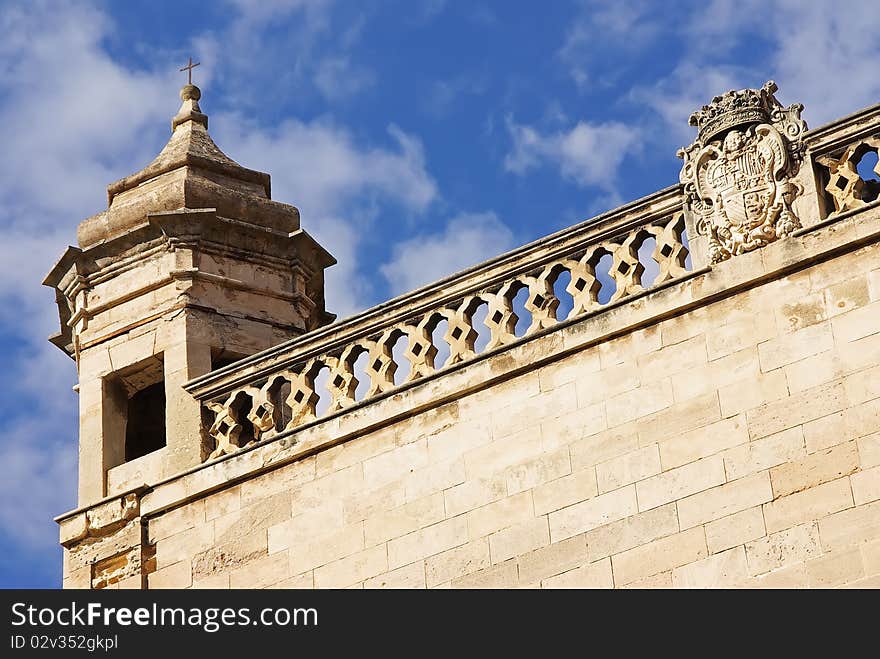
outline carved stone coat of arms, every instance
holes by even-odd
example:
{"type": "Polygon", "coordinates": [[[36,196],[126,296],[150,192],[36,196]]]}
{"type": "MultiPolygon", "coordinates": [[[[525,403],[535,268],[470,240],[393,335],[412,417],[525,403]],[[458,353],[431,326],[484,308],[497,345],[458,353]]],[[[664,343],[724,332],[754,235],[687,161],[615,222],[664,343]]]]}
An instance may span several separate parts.
{"type": "Polygon", "coordinates": [[[807,126],[800,118],[802,106],[798,104],[785,108],[775,99],[776,84],[771,81],[758,90],[750,89],[727,92],[691,116],[690,123],[699,127],[697,141],[677,154],[685,161],[679,178],[684,185],[689,209],[697,215],[697,231],[707,237],[710,262],[716,263],[763,246],[801,227],[800,222],[792,208],[792,202],[803,190],[794,179],[802,161],[801,137],[807,126]]]}

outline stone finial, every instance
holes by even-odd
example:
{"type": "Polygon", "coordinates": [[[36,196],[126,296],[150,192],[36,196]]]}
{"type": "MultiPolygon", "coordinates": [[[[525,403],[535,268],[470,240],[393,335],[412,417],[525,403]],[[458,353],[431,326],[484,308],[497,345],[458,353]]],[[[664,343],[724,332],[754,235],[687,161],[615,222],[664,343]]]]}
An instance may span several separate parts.
{"type": "Polygon", "coordinates": [[[196,86],[190,83],[181,88],[180,95],[182,101],[192,100],[197,102],[201,97],[201,93],[200,89],[196,86]]]}
{"type": "MultiPolygon", "coordinates": [[[[108,206],[112,205],[116,196],[136,188],[143,183],[182,167],[198,167],[201,172],[210,171],[221,174],[242,184],[251,191],[267,199],[271,198],[269,175],[242,167],[222,152],[213,141],[208,132],[208,117],[200,109],[201,89],[189,82],[180,89],[181,107],[171,121],[172,134],[166,145],[151,163],[141,170],[108,185],[108,206]],[[250,184],[256,184],[260,189],[252,188],[250,184]]],[[[90,245],[93,239],[104,240],[97,235],[103,235],[108,227],[105,220],[89,220],[87,229],[82,225],[81,239],[90,245]],[[94,229],[99,232],[88,239],[94,229]]],[[[113,230],[122,230],[125,224],[129,228],[142,221],[142,214],[136,205],[126,204],[126,208],[132,208],[132,214],[123,221],[120,208],[115,216],[113,230]]],[[[165,197],[163,210],[188,206],[180,198],[174,202],[165,197]]],[[[228,217],[238,212],[228,208],[224,211],[228,217]]],[[[193,186],[187,186],[188,194],[192,194],[193,186]]],[[[202,174],[189,173],[200,179],[202,174]]],[[[190,198],[189,203],[202,203],[190,198]]]]}
{"type": "Polygon", "coordinates": [[[184,86],[180,92],[180,97],[182,101],[181,108],[172,120],[172,132],[179,126],[187,122],[192,121],[200,124],[207,129],[208,125],[208,117],[201,110],[198,102],[201,97],[201,92],[198,87],[190,83],[184,86]]]}

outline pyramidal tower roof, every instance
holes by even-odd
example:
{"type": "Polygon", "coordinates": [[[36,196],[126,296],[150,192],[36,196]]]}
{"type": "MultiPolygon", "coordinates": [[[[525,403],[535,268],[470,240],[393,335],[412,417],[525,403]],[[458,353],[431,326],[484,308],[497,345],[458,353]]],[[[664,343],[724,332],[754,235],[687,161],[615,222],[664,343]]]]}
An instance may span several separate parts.
{"type": "Polygon", "coordinates": [[[108,186],[108,203],[112,203],[114,197],[118,194],[134,188],[144,182],[162,174],[185,166],[199,168],[226,176],[240,181],[258,184],[264,188],[266,198],[270,198],[270,175],[243,167],[223,153],[208,134],[208,116],[201,111],[199,104],[201,90],[193,84],[188,84],[181,89],[180,95],[182,102],[181,108],[171,123],[172,135],[167,144],[153,161],[143,169],[138,172],[123,178],[108,186]]]}
{"type": "Polygon", "coordinates": [[[201,90],[189,82],[180,92],[182,104],[171,122],[171,137],[156,157],[146,167],[107,186],[108,208],[81,221],[77,229],[78,246],[68,248],[43,281],[56,290],[61,331],[50,340],[74,357],[80,348],[105,341],[104,330],[122,332],[161,313],[163,309],[198,309],[212,328],[215,347],[237,339],[223,335],[224,328],[239,327],[227,318],[247,318],[258,325],[247,327],[262,338],[240,345],[237,354],[248,354],[333,320],[324,303],[324,270],[337,261],[301,227],[298,208],[271,199],[269,174],[244,167],[222,152],[208,133],[208,116],[200,109],[201,90]]]}
{"type": "Polygon", "coordinates": [[[267,228],[287,233],[299,230],[299,212],[294,206],[271,201],[271,180],[269,174],[244,167],[225,154],[214,142],[208,132],[208,116],[200,109],[201,90],[193,84],[187,84],[180,90],[181,106],[171,122],[172,136],[156,158],[144,168],[109,185],[107,209],[83,221],[78,228],[78,239],[81,249],[127,233],[143,222],[147,214],[186,209],[212,209],[224,217],[258,224],[267,228]]]}

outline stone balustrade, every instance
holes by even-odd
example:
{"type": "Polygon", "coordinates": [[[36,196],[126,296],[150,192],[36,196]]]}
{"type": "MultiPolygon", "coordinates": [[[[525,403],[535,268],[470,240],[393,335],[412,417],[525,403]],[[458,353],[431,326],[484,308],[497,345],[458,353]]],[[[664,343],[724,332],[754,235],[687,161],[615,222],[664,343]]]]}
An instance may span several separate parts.
{"type": "Polygon", "coordinates": [[[232,453],[251,444],[286,433],[323,416],[333,414],[492,351],[496,351],[559,324],[598,311],[687,274],[690,269],[687,232],[677,193],[673,188],[651,198],[639,208],[622,210],[552,236],[337,324],[324,328],[232,366],[190,383],[204,403],[215,447],[208,459],[232,453]],[[245,384],[235,384],[235,374],[245,374],[245,384]]]}
{"type": "Polygon", "coordinates": [[[880,199],[880,106],[873,106],[860,112],[812,131],[808,134],[807,147],[811,153],[814,165],[822,215],[827,218],[858,210],[880,199]]]}
{"type": "MultiPolygon", "coordinates": [[[[709,266],[696,235],[692,264],[687,229],[694,231],[683,186],[674,186],[349,318],[314,331],[190,382],[185,388],[203,403],[205,426],[214,447],[208,459],[217,458],[269,439],[290,435],[306,425],[382,397],[492,352],[496,352],[558,326],[618,305],[709,266]]],[[[796,178],[807,191],[798,202],[805,228],[879,202],[880,182],[872,180],[864,165],[880,148],[880,105],[802,135],[805,157],[796,178]]],[[[880,177],[879,162],[872,169],[880,177]]]]}
{"type": "Polygon", "coordinates": [[[880,195],[880,161],[877,156],[880,151],[880,132],[849,144],[839,156],[826,156],[819,159],[819,166],[827,171],[827,182],[824,189],[833,205],[833,214],[838,214],[863,207],[869,203],[876,201],[880,195]],[[862,166],[863,159],[867,164],[867,154],[874,154],[874,163],[873,170],[878,177],[865,179],[869,176],[866,166],[862,166]]]}

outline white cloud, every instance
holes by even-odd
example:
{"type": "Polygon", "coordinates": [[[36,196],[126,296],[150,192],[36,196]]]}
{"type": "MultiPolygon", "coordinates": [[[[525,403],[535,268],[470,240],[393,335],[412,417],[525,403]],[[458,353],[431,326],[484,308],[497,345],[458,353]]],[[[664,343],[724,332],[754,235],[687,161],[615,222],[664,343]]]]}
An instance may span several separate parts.
{"type": "MultiPolygon", "coordinates": [[[[47,556],[53,557],[52,549],[57,545],[58,528],[52,518],[75,506],[77,446],[76,396],[70,388],[74,381],[72,362],[52,345],[46,348],[41,348],[14,361],[11,365],[24,381],[12,384],[6,391],[28,407],[28,413],[16,418],[3,429],[0,445],[0,462],[4,469],[4,476],[0,481],[0,535],[3,545],[10,542],[31,551],[45,552],[47,556]],[[66,369],[59,368],[61,360],[67,360],[66,369]]],[[[60,562],[56,569],[60,575],[60,562]]]]}
{"type": "Polygon", "coordinates": [[[484,94],[487,86],[486,73],[467,72],[448,79],[434,81],[430,86],[428,93],[423,101],[424,111],[436,117],[443,117],[449,114],[456,104],[461,102],[464,96],[478,96],[484,94]]]}
{"type": "Polygon", "coordinates": [[[514,245],[514,233],[492,212],[461,214],[449,220],[441,232],[424,234],[401,242],[394,246],[391,259],[380,267],[380,271],[388,282],[394,294],[406,292],[502,253],[514,245]]]}
{"type": "Polygon", "coordinates": [[[807,3],[783,0],[775,9],[771,18],[761,26],[775,37],[772,73],[786,98],[804,103],[806,116],[813,126],[817,126],[877,102],[880,97],[880,38],[880,13],[861,0],[838,0],[831,9],[821,3],[807,3]]]}
{"type": "Polygon", "coordinates": [[[619,66],[625,52],[643,50],[650,47],[654,39],[661,31],[659,14],[669,10],[666,6],[649,0],[618,0],[612,3],[594,0],[580,2],[580,9],[571,21],[558,54],[577,86],[583,90],[597,83],[603,83],[614,72],[615,66],[608,66],[610,61],[619,66]]]}
{"type": "Polygon", "coordinates": [[[826,4],[796,0],[734,0],[686,1],[673,13],[664,4],[642,0],[623,0],[613,3],[583,0],[565,33],[558,55],[580,90],[595,92],[611,84],[630,85],[645,63],[652,72],[662,66],[651,82],[641,83],[626,94],[630,109],[649,108],[654,114],[643,119],[639,127],[645,140],[664,148],[690,142],[695,132],[687,124],[688,116],[716,95],[731,89],[760,86],[770,78],[780,86],[778,97],[784,104],[800,102],[805,105],[804,117],[812,127],[820,125],[877,102],[880,97],[880,39],[880,13],[866,10],[865,0],[839,0],[830,11],[826,4]]]}
{"type": "MultiPolygon", "coordinates": [[[[747,86],[760,86],[766,81],[760,81],[748,70],[741,67],[729,66],[710,67],[697,65],[690,62],[682,62],[671,74],[652,85],[633,89],[629,96],[631,101],[652,109],[661,121],[662,130],[646,127],[642,135],[661,145],[657,148],[668,148],[668,141],[674,141],[681,145],[691,143],[697,131],[687,123],[690,115],[707,103],[715,96],[730,89],[737,89],[747,86]]],[[[652,119],[649,123],[658,123],[652,119]]]]}
{"type": "Polygon", "coordinates": [[[0,41],[0,58],[9,65],[0,68],[0,133],[5,153],[0,162],[0,207],[7,221],[22,221],[29,225],[50,223],[61,213],[73,215],[94,211],[107,201],[103,186],[125,173],[124,168],[133,153],[145,159],[150,138],[167,129],[167,118],[176,108],[174,76],[127,70],[104,56],[98,43],[109,34],[110,26],[101,13],[76,4],[63,9],[43,7],[44,11],[25,11],[26,5],[8,7],[0,16],[1,33],[14,38],[0,41]],[[20,198],[28,201],[27,208],[19,205],[20,198]]]}
{"type": "Polygon", "coordinates": [[[375,80],[374,74],[370,71],[352,64],[349,57],[329,57],[319,62],[314,78],[316,85],[322,94],[330,101],[336,101],[354,95],[373,84],[375,80]]]}
{"type": "Polygon", "coordinates": [[[353,200],[366,196],[396,203],[414,211],[423,211],[437,195],[436,184],[425,169],[424,152],[420,141],[394,125],[387,127],[394,144],[394,149],[358,145],[348,130],[326,118],[305,122],[295,119],[285,120],[275,128],[261,129],[234,113],[212,117],[213,125],[212,132],[223,149],[247,166],[270,172],[273,178],[273,197],[298,205],[307,213],[335,212],[353,200]]]}
{"type": "Polygon", "coordinates": [[[342,25],[335,25],[333,19],[334,0],[227,0],[237,11],[237,17],[218,34],[209,32],[201,35],[198,40],[200,51],[210,53],[208,75],[216,69],[242,93],[242,98],[237,98],[235,105],[242,106],[244,102],[255,102],[251,92],[256,88],[263,98],[294,83],[301,88],[310,80],[325,99],[332,102],[354,95],[375,83],[375,73],[351,60],[350,50],[360,39],[365,21],[364,13],[350,18],[342,25]],[[284,25],[281,39],[267,31],[267,27],[284,25]],[[264,67],[265,61],[284,61],[284,67],[264,67]],[[266,83],[270,79],[273,85],[267,88],[266,83]]]}
{"type": "Polygon", "coordinates": [[[638,147],[637,133],[625,124],[615,121],[600,123],[580,121],[570,130],[544,133],[531,126],[518,124],[508,118],[507,125],[513,144],[512,149],[505,158],[504,165],[507,170],[517,174],[522,174],[545,163],[550,163],[558,167],[563,176],[582,186],[594,186],[613,192],[618,169],[626,156],[638,147]]]}
{"type": "Polygon", "coordinates": [[[757,0],[714,0],[692,15],[691,20],[669,23],[669,29],[680,33],[682,42],[688,46],[670,74],[633,92],[632,98],[653,108],[679,141],[693,138],[693,130],[687,127],[688,116],[716,95],[731,89],[760,86],[769,79],[774,79],[780,87],[778,98],[785,104],[800,102],[805,106],[804,117],[812,127],[818,126],[877,102],[880,97],[880,41],[876,36],[880,30],[880,13],[866,10],[862,0],[840,0],[831,12],[826,5],[790,0],[768,3],[757,0]],[[742,51],[767,53],[757,61],[748,62],[742,51]]]}
{"type": "Polygon", "coordinates": [[[327,18],[327,13],[334,0],[228,0],[229,4],[233,5],[241,14],[244,19],[252,23],[265,23],[288,15],[295,12],[303,12],[308,19],[313,22],[313,26],[326,24],[327,18]]]}
{"type": "Polygon", "coordinates": [[[273,198],[296,205],[301,211],[303,228],[323,244],[339,261],[327,271],[327,302],[329,310],[344,317],[362,309],[372,300],[371,280],[358,274],[360,266],[359,247],[369,235],[376,216],[385,205],[391,204],[413,216],[425,211],[438,195],[436,183],[427,171],[421,142],[392,124],[388,129],[393,148],[360,145],[346,129],[325,118],[309,122],[286,120],[275,129],[261,130],[245,122],[237,115],[217,116],[212,132],[224,149],[245,165],[272,173],[273,198]]]}
{"type": "Polygon", "coordinates": [[[105,185],[150,160],[168,128],[167,120],[176,110],[174,67],[161,65],[163,73],[130,70],[112,61],[100,46],[113,29],[104,14],[84,4],[35,3],[24,5],[5,4],[0,13],[0,140],[5,148],[0,164],[0,227],[3,237],[0,247],[0,328],[6,351],[2,378],[5,418],[0,434],[0,461],[5,469],[0,488],[0,534],[7,551],[18,551],[45,561],[37,570],[60,574],[60,562],[52,568],[49,561],[58,561],[56,515],[75,506],[77,441],[76,396],[70,389],[75,380],[74,362],[45,340],[58,329],[53,293],[39,283],[68,243],[74,242],[76,222],[106,205],[105,185]]]}
{"type": "Polygon", "coordinates": [[[209,79],[214,75],[223,80],[227,104],[240,109],[280,101],[290,104],[301,98],[304,105],[319,96],[331,103],[353,96],[372,86],[376,78],[375,73],[352,57],[352,50],[362,36],[365,19],[372,7],[341,3],[331,0],[226,0],[235,9],[232,20],[221,28],[203,32],[195,41],[200,53],[206,53],[207,70],[203,71],[209,79]],[[297,95],[291,95],[290,89],[297,89],[297,95]]]}

